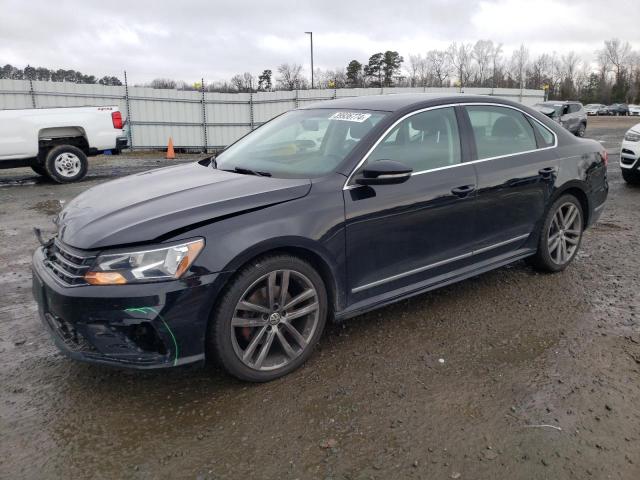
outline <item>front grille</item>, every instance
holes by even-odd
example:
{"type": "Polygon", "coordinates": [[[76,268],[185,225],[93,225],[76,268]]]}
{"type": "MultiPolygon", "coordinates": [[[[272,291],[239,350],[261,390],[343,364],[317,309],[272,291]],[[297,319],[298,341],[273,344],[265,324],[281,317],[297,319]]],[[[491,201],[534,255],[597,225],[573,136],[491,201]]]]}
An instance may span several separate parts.
{"type": "Polygon", "coordinates": [[[621,163],[625,165],[631,165],[636,161],[633,158],[621,157],[621,163]]]}
{"type": "Polygon", "coordinates": [[[65,286],[73,286],[88,285],[84,279],[84,275],[88,270],[95,259],[95,256],[90,256],[64,245],[56,238],[52,244],[45,249],[45,258],[44,263],[58,281],[65,286]]]}

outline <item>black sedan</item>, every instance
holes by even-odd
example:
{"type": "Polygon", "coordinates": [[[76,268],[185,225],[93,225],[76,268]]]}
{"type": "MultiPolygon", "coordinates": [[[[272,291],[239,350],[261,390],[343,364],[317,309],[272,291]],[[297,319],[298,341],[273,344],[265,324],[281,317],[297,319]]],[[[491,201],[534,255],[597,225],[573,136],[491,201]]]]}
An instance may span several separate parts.
{"type": "Polygon", "coordinates": [[[328,320],[341,320],[524,259],[545,272],[562,271],[576,255],[585,229],[597,220],[607,198],[606,153],[598,142],[574,137],[561,126],[528,107],[499,98],[475,96],[434,96],[417,94],[352,98],[329,101],[282,114],[243,138],[213,159],[143,173],[98,185],[73,199],[57,218],[58,234],[35,252],[33,260],[33,290],[42,319],[61,350],[74,359],[103,364],[141,368],[168,367],[213,359],[238,378],[265,382],[292,371],[308,359],[328,320]]]}
{"type": "Polygon", "coordinates": [[[606,107],[606,115],[613,116],[629,116],[629,108],[627,104],[615,103],[606,107]]]}

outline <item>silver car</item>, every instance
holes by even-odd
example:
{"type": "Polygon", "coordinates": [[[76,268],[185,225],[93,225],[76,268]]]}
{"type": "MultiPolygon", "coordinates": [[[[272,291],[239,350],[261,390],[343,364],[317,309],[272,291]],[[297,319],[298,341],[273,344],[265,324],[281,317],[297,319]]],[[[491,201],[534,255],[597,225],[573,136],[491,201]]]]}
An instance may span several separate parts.
{"type": "Polygon", "coordinates": [[[559,123],[576,136],[583,137],[585,133],[587,125],[587,113],[580,102],[570,101],[549,101],[534,105],[540,112],[548,116],[559,123]]]}

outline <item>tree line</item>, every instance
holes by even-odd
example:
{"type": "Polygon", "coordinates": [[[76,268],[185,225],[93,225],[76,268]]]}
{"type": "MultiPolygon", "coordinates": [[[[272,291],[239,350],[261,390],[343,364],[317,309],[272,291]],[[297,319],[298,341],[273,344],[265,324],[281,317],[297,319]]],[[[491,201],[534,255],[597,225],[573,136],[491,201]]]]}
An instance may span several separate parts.
{"type": "MultiPolygon", "coordinates": [[[[617,102],[640,103],[640,52],[633,50],[628,42],[614,38],[604,41],[604,45],[589,58],[582,58],[573,51],[562,54],[554,52],[532,56],[526,46],[522,45],[508,54],[504,52],[503,45],[489,40],[479,40],[474,43],[452,43],[447,48],[429,50],[423,54],[410,55],[407,62],[397,51],[376,52],[365,62],[354,58],[343,68],[314,70],[314,87],[319,88],[397,87],[458,87],[462,90],[472,87],[546,89],[550,99],[575,99],[587,103],[607,103],[617,102]]],[[[204,85],[199,82],[191,83],[162,78],[140,85],[160,89],[200,90],[229,93],[308,89],[311,83],[300,64],[283,63],[274,70],[265,69],[257,76],[247,72],[235,75],[230,80],[210,82],[204,85]]],[[[116,85],[123,84],[117,77],[85,75],[78,71],[27,66],[23,70],[6,64],[0,71],[0,78],[23,79],[116,85]]]]}
{"type": "Polygon", "coordinates": [[[87,75],[75,70],[55,69],[51,69],[44,67],[35,67],[28,65],[22,69],[8,64],[0,68],[0,79],[29,80],[33,80],[59,82],[67,82],[81,84],[97,84],[115,86],[123,85],[120,79],[114,76],[104,76],[100,78],[93,75],[87,75]]]}

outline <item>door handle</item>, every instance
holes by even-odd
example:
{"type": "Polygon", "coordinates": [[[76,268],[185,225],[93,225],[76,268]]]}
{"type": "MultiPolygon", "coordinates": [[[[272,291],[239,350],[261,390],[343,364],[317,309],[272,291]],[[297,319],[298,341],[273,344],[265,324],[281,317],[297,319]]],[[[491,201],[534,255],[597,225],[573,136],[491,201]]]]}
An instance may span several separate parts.
{"type": "Polygon", "coordinates": [[[557,172],[557,168],[555,167],[547,167],[540,169],[538,173],[543,177],[545,178],[549,178],[550,177],[557,172]]]}
{"type": "Polygon", "coordinates": [[[475,185],[464,185],[462,186],[456,187],[451,190],[451,193],[461,198],[463,198],[467,196],[474,191],[475,191],[476,187],[475,185]]]}

